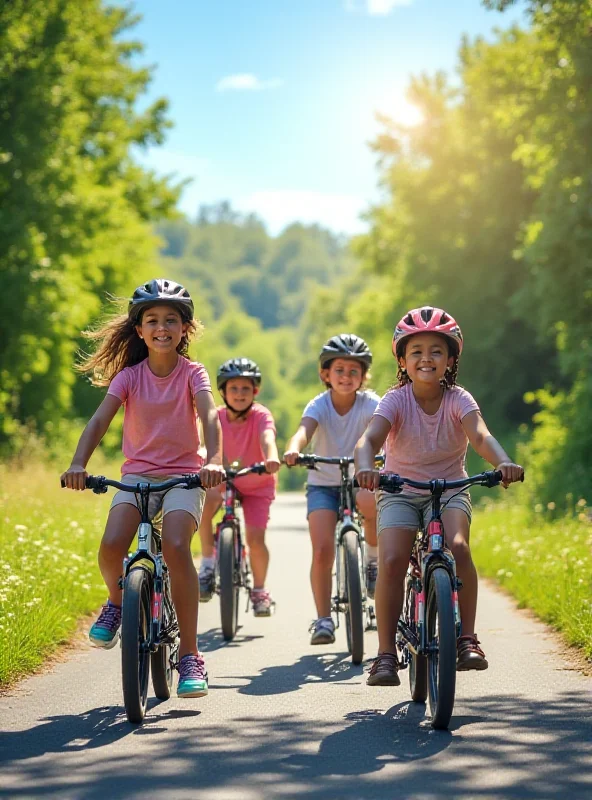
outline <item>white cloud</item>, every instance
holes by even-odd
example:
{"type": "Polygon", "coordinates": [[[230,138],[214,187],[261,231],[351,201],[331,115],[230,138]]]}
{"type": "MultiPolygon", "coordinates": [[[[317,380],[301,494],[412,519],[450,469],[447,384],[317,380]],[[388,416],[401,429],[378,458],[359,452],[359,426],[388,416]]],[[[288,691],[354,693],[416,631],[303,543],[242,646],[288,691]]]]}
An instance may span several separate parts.
{"type": "Polygon", "coordinates": [[[262,80],[250,73],[244,73],[227,76],[219,80],[216,86],[216,91],[227,91],[232,90],[245,91],[258,91],[276,88],[282,85],[283,81],[279,78],[275,78],[267,80],[262,80]]]}
{"type": "Polygon", "coordinates": [[[389,14],[394,8],[411,5],[414,0],[345,0],[345,7],[348,12],[356,12],[365,11],[369,14],[375,16],[384,16],[389,14]]]}
{"type": "Polygon", "coordinates": [[[365,199],[356,195],[299,190],[261,190],[241,199],[237,204],[241,211],[253,211],[265,221],[271,234],[275,235],[292,222],[301,222],[305,224],[318,224],[337,233],[355,234],[367,230],[367,225],[360,219],[360,215],[369,204],[365,199]]]}

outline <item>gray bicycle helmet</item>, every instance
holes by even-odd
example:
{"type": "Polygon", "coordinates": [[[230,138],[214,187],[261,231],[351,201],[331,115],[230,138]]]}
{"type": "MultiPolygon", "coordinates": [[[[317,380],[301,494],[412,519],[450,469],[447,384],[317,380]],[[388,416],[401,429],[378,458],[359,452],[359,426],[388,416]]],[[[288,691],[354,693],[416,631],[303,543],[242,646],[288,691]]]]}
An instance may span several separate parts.
{"type": "Polygon", "coordinates": [[[345,358],[354,359],[360,362],[368,368],[372,365],[372,354],[366,343],[362,338],[352,334],[340,334],[329,339],[323,346],[319,356],[320,367],[323,369],[329,366],[330,362],[337,358],[345,358]]]}
{"type": "Polygon", "coordinates": [[[194,313],[194,305],[189,293],[182,285],[170,280],[162,279],[153,279],[136,288],[128,307],[128,314],[137,318],[145,308],[160,303],[178,306],[182,317],[187,320],[192,320],[194,313]]]}
{"type": "Polygon", "coordinates": [[[245,357],[230,359],[225,362],[218,368],[217,375],[217,386],[220,391],[223,388],[227,381],[233,378],[244,377],[252,380],[255,386],[259,387],[261,383],[261,373],[257,364],[253,361],[245,357]]]}

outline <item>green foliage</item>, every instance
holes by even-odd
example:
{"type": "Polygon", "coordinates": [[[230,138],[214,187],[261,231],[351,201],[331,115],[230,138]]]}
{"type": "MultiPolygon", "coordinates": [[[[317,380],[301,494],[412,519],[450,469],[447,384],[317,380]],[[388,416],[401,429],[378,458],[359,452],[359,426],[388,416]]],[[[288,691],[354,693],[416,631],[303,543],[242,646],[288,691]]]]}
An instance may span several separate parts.
{"type": "Polygon", "coordinates": [[[0,333],[4,344],[0,353],[0,444],[6,449],[24,424],[51,437],[52,428],[73,409],[74,376],[71,367],[79,341],[79,332],[99,313],[104,292],[129,292],[130,274],[144,274],[148,264],[154,263],[154,241],[147,223],[166,212],[176,201],[177,192],[135,164],[129,154],[131,146],[161,142],[166,125],[164,101],[158,101],[140,114],[135,111],[136,100],[149,81],[149,70],[133,67],[130,59],[142,49],[137,42],[127,40],[123,34],[135,22],[127,8],[106,6],[99,0],[78,3],[74,0],[15,0],[0,7],[0,270],[7,287],[0,299],[0,333]]]}
{"type": "Polygon", "coordinates": [[[564,634],[568,642],[582,648],[587,658],[592,658],[592,613],[590,576],[592,568],[591,544],[592,540],[589,517],[589,508],[583,499],[576,506],[577,516],[570,515],[553,520],[554,503],[550,502],[549,507],[538,504],[530,510],[509,498],[502,504],[491,503],[475,514],[471,550],[480,573],[494,579],[516,598],[520,606],[530,608],[543,620],[564,634]]]}
{"type": "Polygon", "coordinates": [[[0,685],[4,685],[33,670],[44,662],[48,653],[71,636],[81,615],[93,612],[105,597],[106,590],[99,572],[96,555],[109,502],[107,497],[99,498],[89,492],[81,495],[66,491],[60,492],[55,472],[28,464],[25,471],[0,469],[0,479],[3,487],[1,499],[3,511],[0,521],[0,566],[3,578],[0,590],[0,685]]]}

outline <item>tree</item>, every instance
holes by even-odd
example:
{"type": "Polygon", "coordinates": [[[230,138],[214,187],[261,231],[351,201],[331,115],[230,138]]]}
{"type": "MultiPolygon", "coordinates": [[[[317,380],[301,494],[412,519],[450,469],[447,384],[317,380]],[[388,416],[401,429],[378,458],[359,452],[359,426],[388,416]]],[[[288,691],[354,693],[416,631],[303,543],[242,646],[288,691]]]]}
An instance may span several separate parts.
{"type": "Polygon", "coordinates": [[[78,334],[100,311],[105,292],[128,294],[154,264],[155,240],[150,231],[149,222],[165,213],[176,203],[177,190],[133,162],[129,147],[161,142],[167,125],[165,102],[161,99],[139,114],[134,105],[150,79],[149,70],[132,66],[132,57],[142,50],[140,44],[123,37],[135,21],[127,8],[106,5],[100,0],[15,0],[0,7],[0,267],[6,289],[0,296],[0,333],[3,343],[0,353],[0,441],[6,444],[24,422],[33,421],[42,432],[71,411],[74,377],[71,367],[79,341],[78,334]]]}

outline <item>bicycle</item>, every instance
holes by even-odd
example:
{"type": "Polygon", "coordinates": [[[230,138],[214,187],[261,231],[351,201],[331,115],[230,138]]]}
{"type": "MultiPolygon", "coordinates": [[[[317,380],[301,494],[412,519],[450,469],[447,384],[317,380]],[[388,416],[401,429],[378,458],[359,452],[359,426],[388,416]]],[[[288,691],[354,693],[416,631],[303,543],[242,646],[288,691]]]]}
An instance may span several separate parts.
{"type": "Polygon", "coordinates": [[[139,482],[133,485],[121,483],[102,476],[87,476],[86,487],[98,494],[106,493],[109,487],[134,493],[141,517],[138,529],[138,550],[124,559],[120,585],[123,590],[121,636],[123,697],[127,718],[132,723],[142,723],[146,711],[149,676],[152,668],[152,683],[156,699],[169,700],[179,648],[179,632],[176,614],[172,601],[169,572],[162,555],[161,532],[148,517],[149,495],[155,492],[165,492],[178,485],[188,489],[201,487],[200,475],[190,474],[160,483],[139,482]]]}
{"type": "Polygon", "coordinates": [[[457,577],[454,557],[447,547],[441,515],[451,497],[441,503],[442,494],[447,490],[458,489],[452,497],[471,485],[482,485],[490,488],[499,484],[502,478],[501,471],[489,471],[463,479],[449,481],[436,479],[428,482],[415,481],[395,474],[381,475],[379,488],[390,493],[400,493],[404,485],[430,491],[432,500],[431,517],[427,525],[420,528],[414,542],[406,577],[403,610],[397,626],[396,647],[400,651],[399,670],[408,668],[411,697],[414,702],[424,703],[428,696],[433,728],[448,729],[455,701],[457,640],[461,633],[461,622],[457,591],[463,586],[457,577]]]}
{"type": "Polygon", "coordinates": [[[374,607],[367,604],[367,595],[364,577],[366,564],[365,565],[364,535],[360,516],[356,510],[353,478],[350,478],[350,466],[355,460],[351,457],[323,457],[312,454],[301,454],[295,463],[314,470],[317,463],[330,464],[339,466],[341,475],[339,509],[335,533],[336,560],[335,573],[335,592],[332,598],[331,611],[336,614],[337,622],[336,627],[339,627],[339,615],[344,613],[348,651],[355,666],[362,662],[364,654],[364,642],[365,616],[369,618],[368,627],[372,626],[374,618],[374,607]]]}
{"type": "Polygon", "coordinates": [[[224,639],[230,642],[234,637],[238,627],[238,617],[239,595],[241,588],[246,589],[248,597],[246,611],[249,607],[251,586],[251,573],[249,561],[242,535],[240,521],[235,510],[240,500],[240,494],[234,483],[236,479],[248,474],[262,474],[267,471],[264,463],[260,462],[239,470],[231,465],[226,470],[226,479],[224,499],[224,516],[216,527],[214,537],[216,553],[216,572],[214,589],[220,597],[221,626],[224,639]]]}

